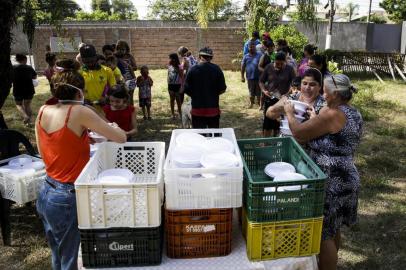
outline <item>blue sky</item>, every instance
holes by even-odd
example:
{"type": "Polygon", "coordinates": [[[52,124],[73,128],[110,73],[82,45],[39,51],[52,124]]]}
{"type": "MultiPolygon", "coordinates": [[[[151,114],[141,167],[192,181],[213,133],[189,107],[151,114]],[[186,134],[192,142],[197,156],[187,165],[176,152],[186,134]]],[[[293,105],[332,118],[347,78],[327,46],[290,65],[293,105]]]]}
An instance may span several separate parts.
{"type": "MultiPolygon", "coordinates": [[[[361,13],[365,13],[368,11],[369,5],[369,0],[336,0],[336,1],[340,6],[344,6],[350,2],[351,2],[360,6],[359,12],[361,13]]],[[[134,4],[137,9],[139,15],[141,19],[145,18],[148,12],[148,6],[150,2],[151,1],[145,0],[131,0],[134,4]]],[[[90,6],[91,0],[75,0],[84,10],[88,11],[90,10],[90,6]]],[[[372,9],[379,9],[379,3],[383,1],[381,0],[372,0],[372,9]]],[[[241,6],[245,3],[245,0],[232,0],[232,2],[236,3],[241,6]]],[[[284,0],[274,0],[274,2],[282,3],[282,4],[287,2],[284,0]]],[[[327,0],[320,0],[320,3],[327,3],[327,0]]],[[[294,0],[291,2],[295,2],[294,0]]],[[[181,1],[183,0],[178,0],[181,1]]]]}

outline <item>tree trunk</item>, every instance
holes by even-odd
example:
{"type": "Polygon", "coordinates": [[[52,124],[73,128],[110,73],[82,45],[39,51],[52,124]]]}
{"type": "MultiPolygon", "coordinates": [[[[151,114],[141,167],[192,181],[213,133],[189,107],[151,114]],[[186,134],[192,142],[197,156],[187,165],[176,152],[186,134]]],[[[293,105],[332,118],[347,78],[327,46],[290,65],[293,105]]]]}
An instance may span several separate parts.
{"type": "MultiPolygon", "coordinates": [[[[0,32],[1,36],[0,41],[0,110],[4,103],[4,102],[8,95],[12,84],[12,65],[10,60],[11,52],[11,48],[12,36],[11,31],[16,21],[16,16],[17,10],[23,0],[3,0],[0,6],[0,32]]],[[[3,118],[0,112],[0,128],[5,128],[6,126],[3,118]]]]}

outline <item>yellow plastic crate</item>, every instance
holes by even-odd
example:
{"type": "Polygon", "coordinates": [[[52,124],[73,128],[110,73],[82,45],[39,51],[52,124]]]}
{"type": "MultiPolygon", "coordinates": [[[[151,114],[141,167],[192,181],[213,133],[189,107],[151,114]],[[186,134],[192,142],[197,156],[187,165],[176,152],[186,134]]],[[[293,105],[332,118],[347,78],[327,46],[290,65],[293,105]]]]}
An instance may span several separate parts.
{"type": "Polygon", "coordinates": [[[244,236],[247,242],[247,256],[251,261],[267,260],[286,257],[307,256],[319,253],[323,218],[322,217],[309,219],[296,220],[285,222],[277,222],[255,223],[249,221],[245,214],[245,210],[243,210],[242,226],[244,236]]]}

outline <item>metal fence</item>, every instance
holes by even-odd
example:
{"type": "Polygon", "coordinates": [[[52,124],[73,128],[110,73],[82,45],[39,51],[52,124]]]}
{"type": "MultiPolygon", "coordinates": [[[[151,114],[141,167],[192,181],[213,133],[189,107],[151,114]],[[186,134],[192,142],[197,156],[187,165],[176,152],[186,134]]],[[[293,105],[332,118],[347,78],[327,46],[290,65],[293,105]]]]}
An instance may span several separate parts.
{"type": "Polygon", "coordinates": [[[392,71],[396,73],[398,67],[403,73],[405,69],[405,63],[406,55],[398,53],[383,53],[361,52],[334,52],[334,54],[329,56],[329,58],[334,60],[344,72],[366,72],[364,73],[376,72],[391,75],[392,71]]]}

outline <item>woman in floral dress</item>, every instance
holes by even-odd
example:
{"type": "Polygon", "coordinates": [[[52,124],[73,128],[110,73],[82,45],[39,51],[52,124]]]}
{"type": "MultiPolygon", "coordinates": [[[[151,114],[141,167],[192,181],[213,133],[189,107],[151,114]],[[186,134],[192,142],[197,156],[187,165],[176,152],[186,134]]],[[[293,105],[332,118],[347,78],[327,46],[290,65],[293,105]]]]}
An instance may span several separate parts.
{"type": "Polygon", "coordinates": [[[349,104],[355,89],[346,75],[339,74],[324,79],[324,97],[328,105],[322,109],[318,115],[312,114],[310,120],[300,123],[296,120],[294,108],[291,103],[286,102],[284,108],[288,118],[289,126],[295,139],[302,143],[307,143],[310,148],[310,155],[327,176],[325,194],[324,215],[321,246],[319,260],[319,270],[336,269],[338,257],[337,255],[340,243],[340,228],[344,225],[353,225],[357,220],[358,195],[360,188],[360,178],[354,163],[354,153],[360,142],[362,131],[363,120],[359,112],[349,104]]]}

